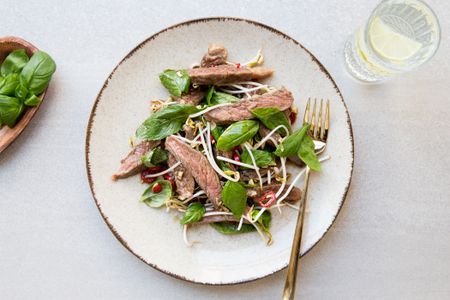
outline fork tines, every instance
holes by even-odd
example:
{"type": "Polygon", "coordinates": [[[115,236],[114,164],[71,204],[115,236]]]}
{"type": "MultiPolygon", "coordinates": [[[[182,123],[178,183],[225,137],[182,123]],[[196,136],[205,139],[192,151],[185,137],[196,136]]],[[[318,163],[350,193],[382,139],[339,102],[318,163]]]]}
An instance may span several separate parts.
{"type": "Polygon", "coordinates": [[[316,122],[316,114],[317,98],[314,99],[313,109],[310,117],[310,110],[311,98],[309,98],[306,107],[303,122],[303,124],[309,123],[311,126],[309,130],[309,135],[315,139],[315,140],[326,141],[327,139],[329,127],[329,98],[326,102],[325,114],[324,121],[323,118],[323,99],[320,100],[320,105],[316,122]]]}

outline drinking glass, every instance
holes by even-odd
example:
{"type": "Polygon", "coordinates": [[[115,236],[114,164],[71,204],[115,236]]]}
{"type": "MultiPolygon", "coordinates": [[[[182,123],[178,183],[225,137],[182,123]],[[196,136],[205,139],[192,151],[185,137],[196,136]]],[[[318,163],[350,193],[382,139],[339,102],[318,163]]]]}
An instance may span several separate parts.
{"type": "Polygon", "coordinates": [[[409,71],[428,61],[438,49],[440,40],[440,28],[438,20],[435,14],[427,4],[419,0],[384,0],[375,8],[366,24],[357,30],[345,43],[344,52],[345,62],[349,73],[358,79],[367,82],[376,82],[388,79],[395,75],[409,71]]]}

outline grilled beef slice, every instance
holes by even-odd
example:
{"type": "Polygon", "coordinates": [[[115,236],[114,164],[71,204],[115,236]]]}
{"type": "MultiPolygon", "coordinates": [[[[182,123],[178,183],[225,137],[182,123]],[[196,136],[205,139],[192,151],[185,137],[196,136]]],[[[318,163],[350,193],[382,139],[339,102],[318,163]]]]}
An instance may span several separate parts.
{"type": "Polygon", "coordinates": [[[112,175],[112,179],[115,180],[129,177],[138,173],[142,171],[145,167],[141,161],[141,157],[149,151],[159,145],[161,141],[144,141],[139,144],[135,146],[131,152],[123,159],[121,161],[121,165],[118,172],[116,174],[112,175]]]}
{"type": "MultiPolygon", "coordinates": [[[[255,188],[251,188],[247,189],[247,196],[255,202],[253,203],[259,203],[260,198],[266,193],[270,191],[277,192],[281,186],[281,184],[273,184],[269,185],[263,186],[262,192],[259,187],[255,188]]],[[[295,202],[299,200],[300,200],[302,192],[299,188],[294,186],[290,193],[288,195],[284,200],[284,201],[289,202],[295,202]]],[[[284,189],[282,194],[287,191],[288,185],[286,185],[284,189]]]]}
{"type": "Polygon", "coordinates": [[[254,118],[250,110],[257,108],[276,107],[282,111],[290,108],[294,100],[291,92],[284,88],[282,88],[262,95],[256,95],[247,100],[243,100],[239,102],[226,106],[222,106],[205,113],[205,118],[209,121],[213,121],[217,124],[229,124],[237,121],[254,118]]]}
{"type": "Polygon", "coordinates": [[[208,67],[203,67],[187,70],[192,83],[198,85],[214,85],[232,83],[251,80],[267,78],[273,74],[273,70],[262,67],[246,68],[248,67],[237,67],[233,65],[218,65],[220,66],[208,67]]]}
{"type": "MultiPolygon", "coordinates": [[[[272,131],[263,125],[261,123],[259,129],[259,133],[263,139],[265,137],[272,131]]],[[[278,144],[280,142],[282,138],[281,136],[278,132],[274,132],[271,136],[271,138],[275,140],[278,144]]],[[[271,139],[268,139],[266,143],[270,145],[276,147],[276,146],[271,139]]]]}
{"type": "Polygon", "coordinates": [[[181,162],[186,169],[190,172],[200,187],[204,190],[216,209],[219,209],[221,193],[222,188],[218,176],[207,159],[203,154],[172,136],[166,138],[165,146],[167,150],[173,154],[177,161],[181,162]]]}
{"type": "MultiPolygon", "coordinates": [[[[186,199],[192,196],[194,191],[195,186],[195,182],[193,177],[189,171],[182,165],[180,165],[174,169],[173,172],[176,185],[176,189],[180,199],[186,199]]],[[[169,152],[168,159],[168,163],[169,167],[173,166],[177,161],[173,154],[169,152]]]]}
{"type": "Polygon", "coordinates": [[[208,48],[208,52],[203,57],[201,63],[201,67],[209,67],[221,65],[225,64],[227,59],[228,53],[226,49],[222,46],[218,45],[210,45],[208,48]]]}
{"type": "Polygon", "coordinates": [[[180,97],[176,99],[179,103],[184,104],[194,105],[195,106],[199,104],[204,97],[205,96],[205,92],[201,89],[199,88],[195,88],[197,89],[191,89],[187,92],[189,93],[184,94],[180,97]]]}

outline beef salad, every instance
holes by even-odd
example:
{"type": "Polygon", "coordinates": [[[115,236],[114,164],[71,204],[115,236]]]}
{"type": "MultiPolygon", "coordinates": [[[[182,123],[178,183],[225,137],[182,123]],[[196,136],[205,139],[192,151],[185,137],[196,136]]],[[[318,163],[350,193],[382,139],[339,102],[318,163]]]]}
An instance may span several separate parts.
{"type": "Polygon", "coordinates": [[[292,93],[284,87],[276,87],[265,84],[263,80],[273,75],[273,70],[261,66],[264,58],[260,50],[250,62],[240,64],[228,61],[228,52],[223,46],[211,45],[199,64],[187,69],[177,70],[167,69],[159,75],[160,81],[170,94],[169,100],[151,100],[152,115],[136,130],[137,143],[133,143],[133,149],[121,162],[120,169],[111,177],[116,180],[139,174],[143,184],[148,185],[141,197],[141,201],[152,208],[166,207],[168,211],[174,210],[180,213],[180,221],[184,228],[184,240],[190,246],[186,232],[189,227],[208,224],[223,234],[235,234],[256,231],[268,245],[272,243],[270,227],[272,217],[271,210],[285,206],[297,208],[293,203],[301,198],[301,190],[295,185],[302,173],[292,176],[285,167],[289,163],[309,166],[312,170],[320,171],[320,163],[314,151],[314,143],[307,133],[310,127],[307,123],[298,130],[293,131],[297,110],[293,105],[294,99],[292,93]]]}

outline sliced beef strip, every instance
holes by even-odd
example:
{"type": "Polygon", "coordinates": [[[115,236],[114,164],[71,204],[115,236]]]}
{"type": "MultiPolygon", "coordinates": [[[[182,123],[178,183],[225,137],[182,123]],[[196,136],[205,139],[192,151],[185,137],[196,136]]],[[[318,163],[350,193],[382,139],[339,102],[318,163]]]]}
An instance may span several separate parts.
{"type": "Polygon", "coordinates": [[[223,46],[217,45],[210,45],[208,49],[208,53],[204,55],[201,62],[201,67],[209,67],[221,65],[225,64],[227,59],[228,53],[228,52],[223,46]]]}
{"type": "Polygon", "coordinates": [[[183,126],[183,130],[185,133],[185,138],[187,138],[187,139],[191,140],[195,137],[194,134],[194,128],[191,127],[185,124],[183,126]]]}
{"type": "MultiPolygon", "coordinates": [[[[260,198],[266,193],[270,191],[277,192],[281,186],[281,184],[272,184],[270,185],[263,186],[263,187],[262,191],[259,187],[257,188],[251,188],[247,189],[247,196],[255,203],[259,203],[260,198]]],[[[284,200],[284,201],[291,202],[295,202],[299,200],[300,200],[302,192],[299,188],[294,186],[290,193],[288,195],[284,200]]],[[[287,191],[288,185],[286,185],[283,191],[283,193],[287,191]]]]}
{"type": "Polygon", "coordinates": [[[199,225],[212,223],[228,221],[226,222],[240,222],[234,216],[230,215],[210,215],[212,216],[208,216],[201,218],[203,219],[197,222],[193,223],[191,224],[193,225],[199,225]]]}
{"type": "Polygon", "coordinates": [[[138,173],[142,171],[145,167],[141,161],[141,157],[149,151],[159,145],[161,141],[144,141],[139,144],[135,146],[131,152],[123,159],[121,161],[121,165],[118,172],[116,174],[112,175],[112,179],[115,180],[129,177],[138,173]]]}
{"type": "MultiPolygon", "coordinates": [[[[246,181],[246,182],[252,179],[254,180],[258,178],[258,177],[255,171],[253,170],[248,169],[240,171],[240,178],[242,181],[246,181]]],[[[262,177],[266,176],[269,168],[260,168],[259,170],[260,174],[262,177]]]]}
{"type": "Polygon", "coordinates": [[[219,178],[207,159],[202,153],[192,148],[178,139],[172,136],[166,137],[165,148],[173,154],[177,161],[181,162],[186,169],[190,172],[198,184],[206,193],[213,205],[217,210],[220,206],[220,201],[222,189],[219,178]]]}
{"type": "Polygon", "coordinates": [[[233,65],[218,65],[220,66],[208,67],[204,68],[204,67],[189,69],[188,73],[192,83],[198,85],[216,85],[221,84],[234,83],[244,81],[263,79],[269,77],[273,74],[273,70],[268,68],[260,67],[249,68],[245,67],[237,67],[233,65]]]}
{"type": "MultiPolygon", "coordinates": [[[[195,182],[193,177],[189,171],[182,165],[180,165],[173,170],[176,186],[176,190],[178,194],[180,199],[186,199],[192,196],[194,191],[195,186],[195,182]]],[[[169,167],[173,166],[177,161],[173,154],[169,152],[168,159],[168,163],[169,167]]]]}
{"type": "Polygon", "coordinates": [[[291,92],[284,88],[276,90],[262,95],[255,95],[248,99],[226,106],[219,107],[208,112],[204,116],[209,121],[213,121],[217,124],[229,124],[237,121],[254,118],[250,110],[257,108],[276,107],[282,111],[289,109],[294,100],[291,92]]]}
{"type": "MultiPolygon", "coordinates": [[[[259,129],[259,133],[263,139],[265,137],[272,131],[263,125],[261,123],[259,129]]],[[[271,136],[278,144],[280,142],[282,138],[280,134],[278,132],[274,132],[271,136]]],[[[276,146],[271,139],[268,139],[266,143],[270,145],[276,147],[276,146]]]]}
{"type": "Polygon", "coordinates": [[[188,93],[184,94],[180,97],[176,99],[179,103],[184,104],[194,105],[195,106],[199,104],[204,97],[206,92],[199,88],[195,88],[197,89],[190,89],[188,93]]]}

